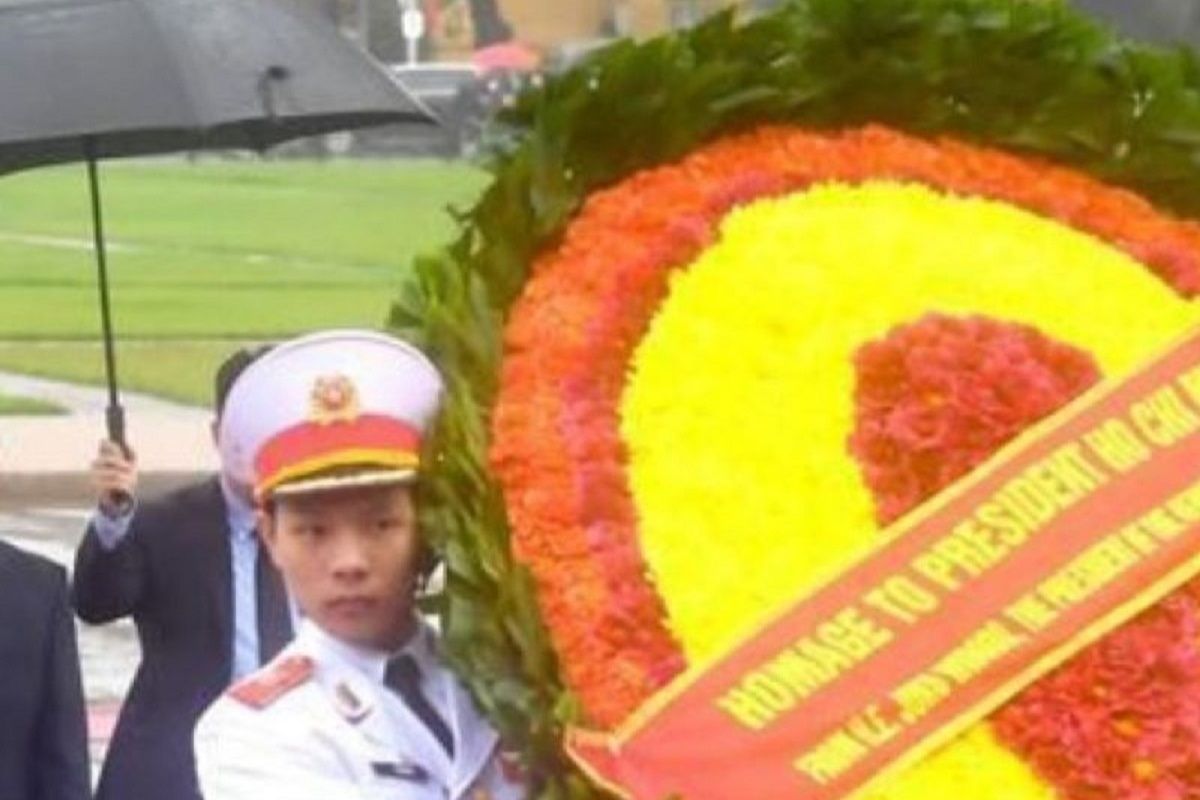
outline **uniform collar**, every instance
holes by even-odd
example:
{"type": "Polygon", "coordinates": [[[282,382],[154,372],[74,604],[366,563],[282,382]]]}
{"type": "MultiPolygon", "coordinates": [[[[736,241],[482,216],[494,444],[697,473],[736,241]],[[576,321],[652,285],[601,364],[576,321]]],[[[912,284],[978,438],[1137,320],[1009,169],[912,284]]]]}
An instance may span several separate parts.
{"type": "Polygon", "coordinates": [[[412,657],[424,674],[443,668],[438,658],[434,645],[434,638],[429,627],[419,617],[414,619],[414,631],[407,642],[397,651],[390,654],[390,658],[406,655],[412,657]]]}
{"type": "MultiPolygon", "coordinates": [[[[445,679],[448,674],[438,660],[435,634],[429,626],[419,620],[415,633],[400,651],[390,654],[341,642],[322,630],[309,618],[300,623],[292,649],[312,656],[318,663],[318,679],[325,687],[338,713],[386,752],[399,752],[403,748],[394,727],[385,716],[377,711],[378,698],[389,658],[403,653],[414,657],[425,674],[445,679]],[[330,670],[328,664],[338,664],[337,668],[330,670]]],[[[447,721],[455,735],[455,751],[450,778],[452,796],[463,796],[485,768],[496,748],[498,737],[490,725],[480,717],[472,701],[460,684],[452,679],[447,721]]]]}
{"type": "Polygon", "coordinates": [[[305,618],[301,623],[296,638],[306,644],[308,649],[317,656],[328,655],[337,661],[348,665],[376,684],[383,684],[388,662],[391,658],[404,654],[413,657],[423,672],[437,666],[428,629],[419,619],[415,620],[414,633],[398,651],[390,653],[347,643],[337,639],[323,630],[311,619],[305,618]]]}
{"type": "Polygon", "coordinates": [[[382,682],[388,658],[386,653],[342,642],[326,632],[310,619],[305,617],[295,638],[321,662],[329,660],[347,665],[375,683],[382,682]]]}

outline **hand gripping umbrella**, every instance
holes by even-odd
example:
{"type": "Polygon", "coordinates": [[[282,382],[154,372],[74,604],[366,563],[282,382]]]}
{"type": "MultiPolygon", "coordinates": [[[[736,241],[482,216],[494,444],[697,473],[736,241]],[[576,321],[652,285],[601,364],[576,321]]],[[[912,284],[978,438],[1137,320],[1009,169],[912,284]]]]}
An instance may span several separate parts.
{"type": "Polygon", "coordinates": [[[90,188],[109,402],[108,437],[124,445],[124,418],[118,395],[97,162],[101,158],[202,149],[235,148],[263,149],[290,138],[383,123],[433,124],[433,117],[386,73],[301,0],[0,0],[0,173],[60,162],[86,160],[90,188]]]}

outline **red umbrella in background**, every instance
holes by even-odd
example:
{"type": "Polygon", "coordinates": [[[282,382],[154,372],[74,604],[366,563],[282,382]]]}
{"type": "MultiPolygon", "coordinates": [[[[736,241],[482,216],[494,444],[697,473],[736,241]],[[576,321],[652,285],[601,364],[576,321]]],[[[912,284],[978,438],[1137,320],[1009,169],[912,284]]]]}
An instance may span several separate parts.
{"type": "Polygon", "coordinates": [[[494,44],[475,50],[471,58],[472,64],[482,73],[498,70],[528,72],[536,70],[540,67],[542,59],[539,51],[514,40],[494,44]]]}

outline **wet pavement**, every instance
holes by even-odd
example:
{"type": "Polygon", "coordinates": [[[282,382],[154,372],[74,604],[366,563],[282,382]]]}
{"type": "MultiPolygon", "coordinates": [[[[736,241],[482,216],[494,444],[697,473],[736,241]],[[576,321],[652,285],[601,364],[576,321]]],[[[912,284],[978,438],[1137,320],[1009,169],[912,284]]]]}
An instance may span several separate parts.
{"type": "MultiPolygon", "coordinates": [[[[108,401],[105,390],[9,373],[0,371],[0,394],[49,400],[70,412],[61,416],[5,416],[0,422],[0,470],[5,476],[20,475],[45,477],[56,481],[85,471],[94,456],[98,442],[105,428],[105,411],[108,401]]],[[[120,399],[127,415],[127,438],[137,452],[139,466],[143,473],[210,471],[216,468],[217,458],[210,434],[211,411],[182,405],[131,392],[123,392],[120,399]]]]}

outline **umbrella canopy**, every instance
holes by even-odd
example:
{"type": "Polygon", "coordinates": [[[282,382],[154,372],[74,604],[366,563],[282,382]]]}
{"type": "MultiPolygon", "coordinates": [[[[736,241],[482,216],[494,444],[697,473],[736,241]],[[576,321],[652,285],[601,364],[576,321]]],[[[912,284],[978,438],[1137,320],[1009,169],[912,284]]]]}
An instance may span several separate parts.
{"type": "Polygon", "coordinates": [[[261,149],[294,137],[384,123],[433,121],[432,115],[397,84],[393,78],[301,0],[0,0],[0,173],[59,162],[86,160],[90,185],[109,399],[109,438],[124,445],[124,418],[118,394],[96,159],[198,149],[237,148],[261,149]]]}
{"type": "Polygon", "coordinates": [[[85,139],[99,158],[206,148],[263,148],[293,137],[390,122],[429,120],[429,113],[383,70],[312,9],[295,0],[0,0],[0,172],[83,158],[85,139]]]}

